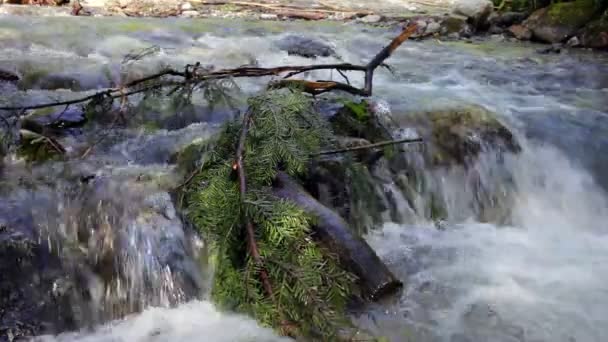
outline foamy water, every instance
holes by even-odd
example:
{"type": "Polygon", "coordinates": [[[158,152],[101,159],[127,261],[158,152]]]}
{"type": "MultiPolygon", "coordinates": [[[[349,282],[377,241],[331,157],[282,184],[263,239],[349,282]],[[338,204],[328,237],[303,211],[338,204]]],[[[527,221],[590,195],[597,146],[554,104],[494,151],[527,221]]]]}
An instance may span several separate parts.
{"type": "Polygon", "coordinates": [[[471,222],[446,224],[446,230],[438,230],[433,226],[422,223],[416,226],[402,226],[390,224],[369,236],[369,241],[379,253],[406,282],[406,289],[399,302],[373,311],[372,318],[364,316],[359,320],[381,333],[386,333],[396,341],[411,335],[411,341],[603,341],[608,335],[608,233],[608,207],[606,194],[595,185],[588,173],[574,165],[560,153],[552,149],[532,147],[508,163],[512,167],[517,194],[512,215],[513,225],[501,226],[471,222]]]}
{"type": "Polygon", "coordinates": [[[204,341],[231,342],[278,342],[286,340],[275,335],[272,330],[259,327],[255,321],[244,316],[221,313],[208,301],[193,301],[172,309],[166,308],[150,308],[140,314],[96,328],[92,331],[85,331],[78,333],[69,333],[56,336],[43,336],[35,338],[34,342],[108,342],[181,341],[185,342],[204,341]]]}

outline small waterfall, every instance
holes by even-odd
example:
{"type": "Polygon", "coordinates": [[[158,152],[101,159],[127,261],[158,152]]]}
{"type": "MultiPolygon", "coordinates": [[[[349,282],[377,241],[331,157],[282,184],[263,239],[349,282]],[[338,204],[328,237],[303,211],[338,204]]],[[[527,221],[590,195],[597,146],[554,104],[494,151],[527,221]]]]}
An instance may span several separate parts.
{"type": "Polygon", "coordinates": [[[608,218],[608,197],[587,172],[572,162],[560,152],[550,147],[526,144],[520,154],[505,155],[500,163],[488,163],[484,158],[470,171],[477,175],[479,184],[484,188],[496,182],[496,168],[486,166],[497,165],[509,175],[510,205],[501,213],[500,219],[484,220],[473,214],[477,209],[469,203],[487,204],[486,200],[463,182],[468,178],[461,170],[441,170],[441,193],[447,205],[445,220],[439,225],[422,217],[413,224],[386,223],[382,229],[369,233],[368,240],[378,252],[405,281],[406,287],[401,299],[374,308],[358,318],[360,324],[396,341],[600,341],[608,333],[605,306],[608,297],[605,290],[608,256],[605,222],[608,218]]]}

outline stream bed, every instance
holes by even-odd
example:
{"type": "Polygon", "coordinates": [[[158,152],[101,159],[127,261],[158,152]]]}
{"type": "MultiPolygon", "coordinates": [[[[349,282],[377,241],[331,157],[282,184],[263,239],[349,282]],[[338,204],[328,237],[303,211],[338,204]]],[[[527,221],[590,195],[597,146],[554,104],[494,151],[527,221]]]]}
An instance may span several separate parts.
{"type": "MultiPolygon", "coordinates": [[[[538,45],[505,42],[495,37],[471,42],[407,41],[388,61],[395,73],[384,70],[375,73],[373,100],[389,109],[397,120],[411,112],[448,108],[462,104],[476,104],[496,113],[521,141],[522,153],[508,157],[500,167],[510,170],[516,194],[507,224],[475,222],[458,204],[471,195],[457,172],[438,175],[436,181],[444,185],[449,210],[442,230],[424,218],[413,217],[408,224],[387,223],[368,234],[367,240],[406,286],[398,297],[369,306],[354,315],[354,321],[364,329],[394,341],[536,341],[603,341],[608,334],[608,176],[608,55],[576,49],[547,55],[537,53],[538,45]]],[[[87,147],[99,140],[99,134],[85,128],[61,139],[69,156],[76,157],[69,162],[49,162],[31,167],[9,156],[1,168],[0,223],[19,227],[24,239],[39,237],[34,230],[45,230],[50,250],[60,250],[62,261],[81,278],[63,291],[61,279],[51,277],[52,260],[37,266],[50,275],[37,280],[66,301],[72,315],[62,323],[61,330],[81,329],[78,333],[41,336],[40,341],[270,341],[281,339],[246,317],[217,311],[207,299],[210,274],[197,263],[205,245],[180,218],[167,191],[181,182],[172,162],[175,153],[193,141],[209,137],[235,111],[208,107],[202,98],[192,109],[168,115],[149,107],[141,110],[156,125],[110,129],[103,140],[85,154],[87,147]],[[105,267],[118,267],[122,276],[118,280],[104,273],[105,267]],[[92,243],[83,248],[71,248],[84,234],[92,243]],[[104,256],[119,252],[118,265],[108,265],[104,256]],[[91,238],[82,226],[104,226],[91,238]],[[85,190],[73,184],[86,183],[85,190]]],[[[18,84],[0,83],[0,105],[22,105],[72,98],[171,66],[178,68],[198,60],[206,68],[227,68],[245,65],[269,66],[340,62],[365,63],[398,33],[398,28],[381,28],[325,22],[262,22],[227,20],[0,17],[0,68],[20,75],[18,84]],[[152,47],[152,53],[125,65],[125,56],[152,47]]],[[[270,78],[237,80],[243,94],[258,92],[270,78]]],[[[304,75],[312,80],[341,77],[315,71],[304,75]]],[[[493,168],[479,164],[478,172],[487,177],[493,168]]],[[[11,313],[0,312],[3,324],[11,323],[11,313]]],[[[353,73],[351,79],[356,86],[362,83],[353,73]]]]}

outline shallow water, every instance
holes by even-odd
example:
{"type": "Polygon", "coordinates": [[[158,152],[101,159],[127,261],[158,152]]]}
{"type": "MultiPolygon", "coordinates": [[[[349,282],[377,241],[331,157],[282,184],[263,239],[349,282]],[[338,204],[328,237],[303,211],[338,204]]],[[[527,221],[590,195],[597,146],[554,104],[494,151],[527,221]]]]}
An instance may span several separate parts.
{"type": "MultiPolygon", "coordinates": [[[[558,55],[539,55],[533,46],[491,40],[477,43],[425,41],[405,43],[388,62],[396,72],[379,71],[374,81],[375,100],[385,103],[398,118],[410,111],[447,107],[463,103],[476,103],[496,112],[525,143],[521,156],[510,157],[504,167],[512,172],[517,191],[515,205],[510,215],[510,227],[472,222],[457,204],[471,194],[463,194],[457,172],[440,177],[454,204],[442,231],[422,219],[406,227],[390,223],[368,237],[373,246],[407,285],[397,301],[372,307],[356,319],[364,328],[399,341],[602,341],[608,334],[606,281],[608,254],[606,236],[608,212],[607,197],[601,187],[608,188],[608,157],[604,152],[608,147],[608,56],[574,50],[558,55]]],[[[167,64],[176,67],[195,61],[216,68],[255,64],[265,66],[335,62],[340,60],[355,63],[368,61],[398,30],[329,23],[279,23],[221,20],[0,17],[0,68],[18,72],[23,78],[22,88],[36,88],[26,92],[4,84],[0,97],[2,104],[35,103],[59,97],[71,98],[90,90],[105,87],[158,70],[167,64]],[[273,43],[291,32],[322,39],[335,48],[337,56],[312,59],[288,55],[273,43]],[[126,53],[153,45],[160,46],[158,52],[126,67],[120,65],[126,53]]],[[[221,121],[229,112],[211,113],[200,98],[197,109],[176,122],[162,121],[161,130],[118,129],[82,162],[29,170],[16,163],[5,171],[5,183],[14,184],[25,175],[35,184],[52,182],[48,169],[75,177],[92,173],[127,187],[149,179],[136,187],[144,194],[163,193],[178,182],[173,167],[167,163],[173,153],[194,138],[209,136],[214,124],[189,124],[199,121],[221,121]]],[[[269,340],[276,338],[244,317],[217,313],[208,302],[191,302],[173,309],[150,309],[127,320],[97,328],[97,332],[61,335],[56,340],[110,341],[121,340],[186,341],[204,337],[212,341],[269,340]]],[[[87,133],[62,140],[77,155],[96,138],[87,133]]],[[[268,79],[238,81],[245,94],[257,91],[268,79]]],[[[340,76],[310,72],[306,77],[327,79],[340,76]]],[[[353,75],[352,82],[360,85],[362,81],[353,75]]],[[[136,259],[135,265],[152,266],[136,259]]],[[[131,216],[123,226],[127,233],[131,216]]],[[[156,268],[143,268],[143,274],[156,268]]]]}

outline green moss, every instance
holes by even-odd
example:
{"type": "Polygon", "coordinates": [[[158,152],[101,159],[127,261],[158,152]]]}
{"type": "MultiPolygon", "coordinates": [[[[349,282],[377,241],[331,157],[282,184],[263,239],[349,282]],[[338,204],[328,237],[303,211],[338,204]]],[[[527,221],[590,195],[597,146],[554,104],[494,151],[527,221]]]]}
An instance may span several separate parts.
{"type": "Polygon", "coordinates": [[[594,14],[597,8],[594,0],[577,0],[572,2],[561,2],[552,4],[548,9],[548,14],[554,24],[555,23],[576,25],[578,26],[583,24],[589,20],[594,14]]]}

